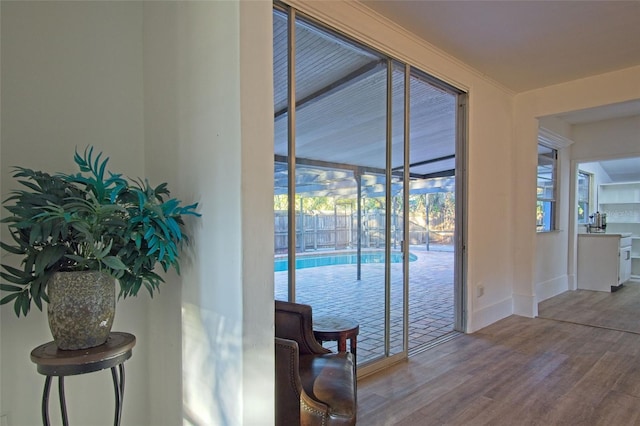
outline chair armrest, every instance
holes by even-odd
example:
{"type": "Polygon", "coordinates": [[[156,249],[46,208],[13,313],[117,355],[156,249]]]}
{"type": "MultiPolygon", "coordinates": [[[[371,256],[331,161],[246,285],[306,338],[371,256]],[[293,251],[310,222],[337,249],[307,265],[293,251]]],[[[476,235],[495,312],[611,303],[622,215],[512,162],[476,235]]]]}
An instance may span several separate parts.
{"type": "Polygon", "coordinates": [[[328,406],[317,401],[312,398],[307,394],[303,392],[300,399],[300,425],[305,426],[326,425],[329,414],[329,408],[328,406]]]}
{"type": "Polygon", "coordinates": [[[275,411],[277,425],[291,425],[306,424],[310,421],[314,424],[322,424],[321,420],[317,423],[314,419],[327,419],[329,409],[326,405],[309,397],[302,387],[299,372],[299,357],[298,346],[295,341],[275,337],[276,360],[275,395],[276,404],[275,411]]]}
{"type": "Polygon", "coordinates": [[[354,359],[352,353],[331,353],[299,356],[299,373],[303,391],[301,399],[301,416],[302,424],[325,425],[338,425],[343,426],[355,424],[357,412],[356,381],[354,359]],[[319,405],[314,406],[303,398],[307,396],[309,401],[314,401],[319,405]]]}

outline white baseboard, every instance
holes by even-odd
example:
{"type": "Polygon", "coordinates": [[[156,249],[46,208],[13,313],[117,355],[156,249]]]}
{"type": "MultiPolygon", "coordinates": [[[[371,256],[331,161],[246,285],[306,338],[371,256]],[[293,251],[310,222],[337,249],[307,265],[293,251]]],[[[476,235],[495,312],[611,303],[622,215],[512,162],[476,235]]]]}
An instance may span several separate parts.
{"type": "Polygon", "coordinates": [[[494,323],[499,320],[510,316],[513,312],[513,302],[511,298],[508,298],[472,313],[467,323],[467,332],[472,333],[494,323]]]}
{"type": "Polygon", "coordinates": [[[565,292],[569,290],[568,275],[564,275],[536,284],[536,298],[538,303],[560,294],[565,292]]]}
{"type": "Polygon", "coordinates": [[[568,290],[568,276],[566,275],[536,284],[536,296],[513,294],[512,298],[508,298],[472,313],[470,315],[467,322],[467,332],[472,333],[492,324],[497,321],[513,314],[523,316],[530,318],[535,318],[538,314],[537,303],[562,293],[568,290]]]}
{"type": "Polygon", "coordinates": [[[577,290],[577,284],[576,275],[574,274],[569,274],[568,277],[568,289],[572,291],[577,290]]]}
{"type": "Polygon", "coordinates": [[[531,295],[522,295],[513,293],[513,312],[514,314],[530,318],[533,318],[537,316],[537,304],[535,296],[531,295]]]}

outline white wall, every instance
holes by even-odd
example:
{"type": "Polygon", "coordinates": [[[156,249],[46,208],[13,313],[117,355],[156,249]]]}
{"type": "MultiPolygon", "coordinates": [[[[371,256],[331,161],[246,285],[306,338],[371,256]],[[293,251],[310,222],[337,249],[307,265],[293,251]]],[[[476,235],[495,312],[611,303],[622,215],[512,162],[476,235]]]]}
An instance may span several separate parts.
{"type": "MultiPolygon", "coordinates": [[[[73,148],[91,143],[110,156],[113,169],[132,176],[148,176],[152,182],[168,181],[172,194],[185,201],[199,201],[203,218],[190,224],[196,227],[192,245],[182,264],[182,276],[171,273],[152,303],[146,293],[118,304],[114,330],[132,331],[139,339],[127,368],[123,424],[268,424],[273,417],[273,222],[272,218],[273,128],[271,2],[224,2],[2,2],[2,132],[1,155],[3,200],[13,185],[8,167],[15,164],[48,170],[71,171],[73,148]]],[[[26,318],[15,319],[11,306],[1,307],[1,413],[7,413],[8,425],[40,424],[39,402],[44,381],[29,360],[30,349],[50,339],[45,315],[35,310],[26,318]]],[[[109,371],[67,379],[67,398],[71,423],[85,425],[112,424],[113,392],[109,371]]],[[[50,400],[53,423],[59,422],[56,391],[50,400]]]]}
{"type": "MultiPolygon", "coordinates": [[[[142,174],[172,183],[174,195],[201,203],[203,218],[197,224],[192,256],[183,268],[183,277],[169,276],[158,301],[148,302],[147,295],[119,303],[115,329],[131,331],[140,339],[127,366],[127,386],[124,417],[127,424],[175,424],[181,422],[252,424],[273,419],[273,401],[269,391],[273,387],[272,154],[271,2],[68,2],[2,2],[2,135],[1,154],[3,199],[11,187],[8,166],[15,164],[50,170],[67,170],[72,167],[71,153],[76,145],[93,144],[109,153],[113,168],[134,176],[142,174]]],[[[472,332],[514,312],[532,317],[537,313],[535,271],[546,266],[536,258],[535,187],[538,117],[632,99],[640,98],[640,71],[639,67],[515,95],[354,2],[291,2],[339,29],[439,77],[469,93],[469,178],[467,291],[469,295],[467,331],[472,332]],[[474,290],[481,283],[486,295],[476,299],[474,290]]],[[[27,357],[32,348],[49,339],[45,316],[36,312],[17,320],[9,307],[1,308],[1,411],[9,413],[9,424],[39,424],[38,402],[43,381],[27,357]]],[[[96,424],[95,415],[109,424],[112,408],[94,403],[112,397],[109,378],[97,374],[70,380],[68,399],[74,424],[96,424]],[[97,395],[87,395],[88,388],[97,389],[97,395]]]]}
{"type": "MultiPolygon", "coordinates": [[[[10,177],[11,166],[18,165],[51,172],[76,172],[73,161],[74,149],[92,145],[109,156],[111,170],[136,177],[144,174],[143,142],[144,138],[142,68],[141,3],[105,3],[1,2],[1,24],[2,134],[1,147],[2,200],[15,185],[10,177]]],[[[27,318],[16,318],[11,305],[3,305],[1,309],[1,369],[2,383],[0,398],[9,425],[41,425],[39,405],[44,381],[29,358],[30,351],[38,345],[51,340],[45,315],[33,307],[27,318]]],[[[133,333],[139,338],[132,357],[127,363],[127,384],[124,417],[129,424],[147,424],[149,407],[146,360],[149,356],[147,316],[149,296],[142,293],[140,297],[119,302],[113,329],[133,333]]],[[[65,381],[70,421],[74,424],[111,424],[113,416],[113,391],[110,372],[106,370],[92,375],[70,377],[65,381]]],[[[53,423],[60,423],[56,386],[53,387],[50,406],[53,423]]],[[[2,263],[13,261],[3,255],[2,263]]]]}
{"type": "MultiPolygon", "coordinates": [[[[550,116],[566,112],[631,100],[640,98],[640,66],[552,86],[516,95],[515,100],[515,138],[522,147],[518,154],[515,166],[519,169],[515,184],[518,188],[532,188],[532,192],[523,191],[517,195],[517,207],[514,213],[519,217],[530,217],[535,207],[535,161],[533,161],[533,151],[537,144],[538,118],[550,116]]],[[[536,316],[538,299],[544,299],[545,294],[536,294],[541,284],[537,280],[541,275],[538,271],[555,271],[550,274],[556,276],[566,271],[570,288],[575,270],[575,227],[570,225],[569,230],[556,235],[553,242],[547,245],[535,236],[535,228],[528,223],[533,223],[533,217],[521,221],[514,230],[514,238],[524,241],[522,248],[518,253],[514,278],[514,292],[522,295],[522,304],[516,306],[515,313],[530,316],[536,316]],[[566,246],[570,255],[567,259],[561,254],[566,246]],[[556,250],[560,256],[548,256],[549,250],[556,250]]],[[[619,148],[626,152],[627,148],[621,148],[613,143],[607,148],[590,147],[578,141],[580,137],[572,128],[571,139],[575,141],[570,150],[571,160],[599,155],[593,150],[616,152],[619,148]]],[[[572,210],[565,201],[560,210],[561,217],[568,218],[572,210]]],[[[569,177],[569,181],[574,178],[575,174],[569,177]]],[[[585,133],[596,134],[590,130],[585,133]]]]}
{"type": "MultiPolygon", "coordinates": [[[[179,2],[175,3],[145,3],[145,82],[149,87],[146,112],[149,131],[157,133],[147,144],[172,145],[171,137],[178,141],[179,150],[171,149],[178,166],[178,185],[182,194],[200,199],[203,217],[199,220],[192,261],[183,270],[183,285],[181,297],[182,328],[171,331],[182,338],[181,354],[173,352],[167,359],[170,365],[182,366],[181,378],[182,422],[197,424],[267,424],[274,418],[273,379],[273,102],[271,2],[179,2]]],[[[166,391],[154,387],[155,401],[169,401],[169,406],[154,406],[153,424],[175,424],[175,387],[165,399],[158,394],[166,391]]],[[[172,385],[171,381],[158,378],[158,386],[172,385]]],[[[153,312],[153,317],[162,319],[164,312],[153,312]]],[[[174,316],[176,307],[172,302],[170,310],[174,316]]]]}
{"type": "MultiPolygon", "coordinates": [[[[179,119],[177,99],[179,94],[179,88],[177,83],[178,63],[177,59],[178,43],[176,32],[178,18],[176,4],[172,2],[145,3],[143,10],[143,64],[145,147],[145,161],[149,178],[155,181],[166,181],[176,185],[171,189],[184,200],[201,202],[201,194],[180,186],[181,174],[177,164],[182,151],[179,142],[179,119]]],[[[150,375],[148,391],[150,400],[148,425],[177,425],[182,423],[182,325],[181,296],[183,283],[172,273],[167,279],[172,285],[164,286],[149,306],[149,321],[151,325],[148,336],[154,355],[148,359],[150,375]]],[[[183,256],[188,263],[183,268],[192,262],[191,257],[183,256]]],[[[199,225],[192,220],[191,224],[198,229],[199,225]]]]}
{"type": "Polygon", "coordinates": [[[553,117],[544,117],[539,120],[539,130],[538,141],[558,149],[557,174],[557,198],[556,202],[557,218],[557,229],[551,232],[537,233],[536,238],[536,260],[534,271],[535,294],[538,303],[568,290],[572,284],[572,275],[568,272],[569,240],[567,236],[573,223],[568,212],[573,207],[570,202],[571,178],[571,171],[570,150],[573,142],[570,138],[571,134],[571,126],[567,123],[553,117]]]}
{"type": "Polygon", "coordinates": [[[468,171],[469,193],[467,254],[468,308],[467,330],[472,332],[512,313],[512,276],[513,254],[510,228],[513,224],[512,182],[512,94],[502,87],[488,80],[475,71],[398,27],[356,2],[309,2],[292,0],[288,3],[361,41],[377,48],[469,92],[468,171]],[[481,284],[485,287],[484,297],[476,298],[475,288],[481,284]]]}
{"type": "Polygon", "coordinates": [[[273,385],[273,176],[272,11],[270,2],[148,2],[144,6],[146,146],[152,170],[160,171],[173,165],[180,193],[199,200],[203,217],[198,221],[192,259],[183,269],[182,293],[151,309],[152,324],[165,322],[171,332],[171,337],[157,334],[158,347],[168,340],[171,351],[156,361],[155,372],[167,365],[176,365],[168,377],[156,376],[150,386],[152,398],[151,424],[268,424],[274,416],[273,385]],[[152,158],[156,148],[166,150],[172,161],[163,156],[152,158]],[[181,314],[181,328],[175,323],[181,314]]]}
{"type": "Polygon", "coordinates": [[[558,211],[557,222],[557,230],[536,234],[536,261],[534,269],[534,281],[536,298],[538,302],[542,301],[568,290],[570,286],[570,278],[568,272],[569,241],[568,237],[570,224],[568,211],[572,209],[569,193],[570,187],[570,162],[569,147],[558,148],[557,172],[557,194],[556,207],[558,211]]]}

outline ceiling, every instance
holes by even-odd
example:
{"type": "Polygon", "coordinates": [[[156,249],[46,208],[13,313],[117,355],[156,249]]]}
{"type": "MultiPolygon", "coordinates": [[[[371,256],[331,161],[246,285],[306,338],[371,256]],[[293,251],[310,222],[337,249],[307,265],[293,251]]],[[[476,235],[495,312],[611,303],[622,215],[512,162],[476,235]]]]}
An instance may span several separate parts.
{"type": "Polygon", "coordinates": [[[620,118],[636,116],[640,115],[640,99],[635,100],[580,110],[573,111],[555,115],[555,117],[573,125],[582,124],[598,121],[620,118]]]}
{"type": "Polygon", "coordinates": [[[634,158],[627,158],[614,160],[600,161],[599,164],[609,176],[612,182],[621,182],[640,181],[640,160],[639,156],[634,158]]]}
{"type": "MultiPolygon", "coordinates": [[[[640,116],[640,99],[631,101],[574,111],[556,115],[555,117],[568,123],[573,125],[577,125],[604,120],[628,117],[640,116]]],[[[598,163],[611,179],[612,182],[617,182],[640,181],[640,157],[633,158],[625,158],[601,161],[598,163]]]]}
{"type": "Polygon", "coordinates": [[[521,92],[629,67],[640,65],[640,1],[448,1],[360,0],[366,6],[435,46],[469,65],[514,92],[521,92]]]}
{"type": "MultiPolygon", "coordinates": [[[[360,0],[364,5],[516,93],[640,65],[640,1],[559,1],[549,0],[527,1],[448,1],[360,0]]],[[[640,99],[622,103],[560,114],[557,118],[574,125],[603,120],[640,115],[640,99]]],[[[603,161],[600,164],[614,181],[640,180],[640,158],[603,161]]]]}
{"type": "MultiPolygon", "coordinates": [[[[360,0],[367,6],[395,21],[409,30],[515,92],[527,90],[640,64],[640,1],[628,2],[484,1],[413,1],[393,0],[381,1],[360,0]]],[[[381,191],[385,165],[385,101],[386,85],[385,58],[378,53],[326,32],[310,23],[299,20],[296,31],[296,187],[298,192],[345,197],[354,196],[354,176],[360,176],[368,196],[375,196],[381,191]]],[[[411,121],[412,144],[410,174],[417,179],[412,192],[432,192],[449,186],[455,163],[455,94],[432,86],[418,76],[412,83],[412,113],[422,119],[411,121]],[[420,179],[439,176],[438,185],[421,186],[420,179]]],[[[274,72],[276,187],[285,193],[288,185],[286,162],[287,150],[287,42],[286,15],[277,11],[274,16],[274,72]]],[[[572,124],[640,114],[640,100],[633,102],[564,114],[560,118],[572,124]]],[[[393,127],[392,134],[392,168],[399,177],[402,173],[402,127],[393,127]]],[[[393,96],[393,123],[402,123],[403,99],[393,96]]],[[[394,69],[392,80],[394,93],[401,93],[401,73],[394,69]]]]}

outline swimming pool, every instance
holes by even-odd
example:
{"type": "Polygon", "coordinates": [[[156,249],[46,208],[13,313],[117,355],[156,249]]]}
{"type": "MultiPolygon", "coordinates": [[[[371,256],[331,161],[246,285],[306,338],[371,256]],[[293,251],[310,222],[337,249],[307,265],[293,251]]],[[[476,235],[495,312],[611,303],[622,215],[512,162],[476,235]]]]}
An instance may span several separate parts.
{"type": "MultiPolygon", "coordinates": [[[[296,269],[310,268],[315,267],[336,265],[357,264],[357,253],[333,254],[323,254],[308,256],[308,255],[296,257],[296,269]]],[[[361,253],[361,263],[384,263],[384,252],[374,252],[372,253],[361,253]]],[[[274,260],[274,272],[288,271],[288,259],[286,258],[279,258],[274,260]]],[[[391,252],[391,263],[402,263],[402,253],[396,252],[391,252]]],[[[409,262],[414,261],[418,258],[416,255],[409,253],[409,262]]]]}

